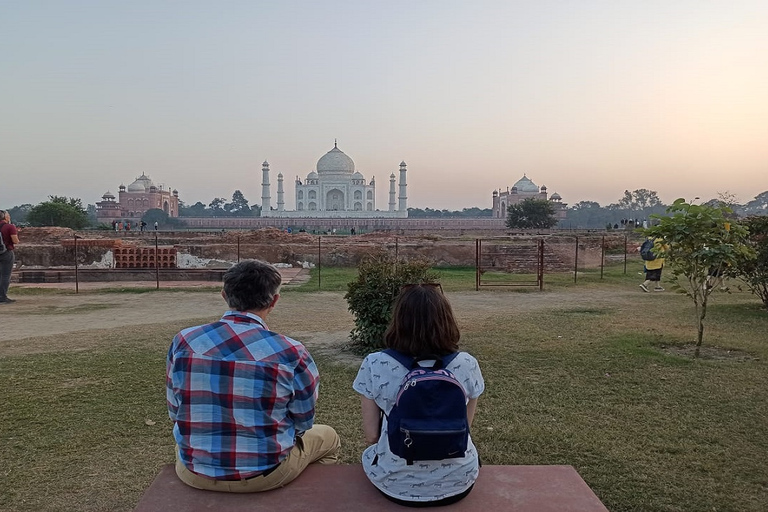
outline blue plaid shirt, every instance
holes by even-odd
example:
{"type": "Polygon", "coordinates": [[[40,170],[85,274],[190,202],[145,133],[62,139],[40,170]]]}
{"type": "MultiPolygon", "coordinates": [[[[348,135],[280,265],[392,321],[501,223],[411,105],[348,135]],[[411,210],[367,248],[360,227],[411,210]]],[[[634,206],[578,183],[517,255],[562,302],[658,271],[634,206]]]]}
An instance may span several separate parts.
{"type": "Polygon", "coordinates": [[[261,318],[251,313],[227,311],[220,321],[183,330],[174,337],[167,358],[167,403],[170,417],[175,423],[173,431],[181,462],[192,472],[217,479],[234,480],[249,478],[280,463],[295,445],[295,437],[312,427],[318,384],[318,370],[307,349],[299,342],[269,330],[261,318]]]}

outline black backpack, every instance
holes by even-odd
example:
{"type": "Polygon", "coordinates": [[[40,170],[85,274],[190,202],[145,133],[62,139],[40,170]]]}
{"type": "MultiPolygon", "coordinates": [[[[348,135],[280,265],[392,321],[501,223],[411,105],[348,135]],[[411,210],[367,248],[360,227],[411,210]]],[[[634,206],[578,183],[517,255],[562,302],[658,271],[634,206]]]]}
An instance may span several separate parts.
{"type": "Polygon", "coordinates": [[[640,248],[640,254],[642,259],[646,261],[651,261],[656,259],[656,255],[653,252],[654,244],[654,240],[647,238],[643,243],[640,248]]]}
{"type": "Polygon", "coordinates": [[[387,432],[390,448],[393,453],[406,460],[409,466],[415,461],[439,460],[464,457],[467,448],[469,433],[466,404],[467,398],[464,388],[451,372],[444,368],[458,355],[458,352],[443,357],[429,356],[414,358],[388,348],[385,353],[409,369],[399,388],[395,404],[389,414],[387,432]],[[435,360],[433,367],[422,367],[418,363],[425,360],[435,360]]]}
{"type": "Polygon", "coordinates": [[[7,250],[7,247],[3,239],[2,232],[2,227],[6,224],[0,224],[0,254],[4,254],[7,250]]]}

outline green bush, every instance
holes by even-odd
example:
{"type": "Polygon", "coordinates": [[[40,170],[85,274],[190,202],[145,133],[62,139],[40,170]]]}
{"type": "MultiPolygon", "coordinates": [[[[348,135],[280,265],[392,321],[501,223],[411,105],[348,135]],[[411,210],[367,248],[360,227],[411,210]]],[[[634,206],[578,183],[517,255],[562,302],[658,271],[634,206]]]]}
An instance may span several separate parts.
{"type": "Polygon", "coordinates": [[[746,218],[743,223],[749,231],[748,242],[754,251],[753,257],[741,257],[737,263],[736,272],[747,285],[750,290],[761,299],[765,308],[768,308],[768,216],[754,216],[746,218]]]}
{"type": "Polygon", "coordinates": [[[358,278],[348,284],[348,290],[345,296],[348,306],[354,317],[355,326],[350,334],[352,348],[356,353],[365,354],[384,348],[383,336],[391,317],[392,308],[402,286],[408,284],[428,282],[436,282],[438,275],[431,271],[432,263],[426,260],[397,261],[384,253],[364,258],[358,266],[358,278]]]}

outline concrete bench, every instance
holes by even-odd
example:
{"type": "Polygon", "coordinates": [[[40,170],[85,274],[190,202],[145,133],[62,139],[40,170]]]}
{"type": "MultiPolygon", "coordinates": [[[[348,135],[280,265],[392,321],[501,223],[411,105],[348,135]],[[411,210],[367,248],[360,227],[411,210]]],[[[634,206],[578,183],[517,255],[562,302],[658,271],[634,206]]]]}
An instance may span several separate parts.
{"type": "MultiPolygon", "coordinates": [[[[300,476],[286,487],[262,493],[246,494],[225,493],[198,490],[187,486],[177,478],[172,464],[164,466],[135,508],[135,512],[151,512],[170,511],[187,512],[210,511],[245,512],[266,511],[289,512],[328,511],[360,511],[371,512],[408,510],[383,497],[367,479],[360,465],[314,465],[309,466],[300,476]]],[[[461,502],[442,508],[457,512],[462,511],[569,512],[609,512],[572,466],[485,466],[481,467],[479,478],[472,492],[461,502]]]]}

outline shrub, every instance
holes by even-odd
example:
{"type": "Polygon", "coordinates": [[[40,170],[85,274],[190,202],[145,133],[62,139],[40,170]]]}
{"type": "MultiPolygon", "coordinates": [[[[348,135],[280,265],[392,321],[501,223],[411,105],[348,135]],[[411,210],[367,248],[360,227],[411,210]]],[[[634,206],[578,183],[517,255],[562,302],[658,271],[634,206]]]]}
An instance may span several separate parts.
{"type": "Polygon", "coordinates": [[[746,284],[750,291],[761,299],[765,308],[768,308],[768,216],[753,216],[741,221],[749,229],[748,242],[755,253],[755,257],[743,257],[738,260],[736,267],[736,272],[746,284]]]}
{"type": "Polygon", "coordinates": [[[729,269],[735,267],[739,259],[752,257],[752,249],[746,244],[747,228],[732,220],[732,210],[724,205],[718,207],[703,205],[689,204],[680,198],[667,208],[667,216],[651,215],[653,219],[658,219],[658,225],[641,231],[645,236],[662,241],[656,247],[659,256],[666,259],[670,264],[672,275],[671,279],[673,286],[693,300],[696,312],[697,324],[697,339],[694,357],[698,357],[703,339],[704,325],[709,298],[714,288],[710,285],[708,278],[712,270],[729,274],[729,269]]]}
{"type": "Polygon", "coordinates": [[[392,308],[402,286],[406,284],[429,282],[436,282],[438,275],[431,271],[432,263],[426,260],[398,261],[386,254],[377,254],[363,259],[358,267],[358,278],[348,284],[348,290],[345,296],[348,306],[354,317],[355,326],[350,334],[351,347],[356,353],[365,354],[384,348],[383,337],[391,317],[392,308]]]}

